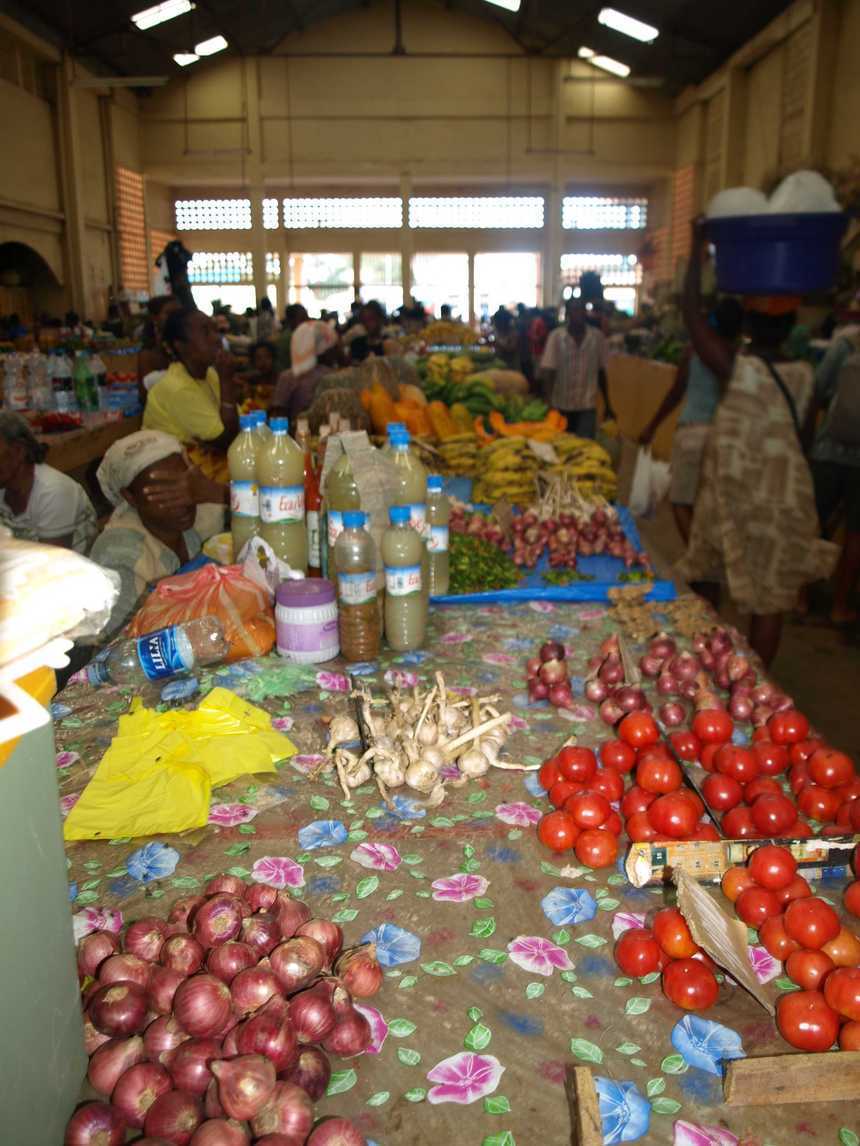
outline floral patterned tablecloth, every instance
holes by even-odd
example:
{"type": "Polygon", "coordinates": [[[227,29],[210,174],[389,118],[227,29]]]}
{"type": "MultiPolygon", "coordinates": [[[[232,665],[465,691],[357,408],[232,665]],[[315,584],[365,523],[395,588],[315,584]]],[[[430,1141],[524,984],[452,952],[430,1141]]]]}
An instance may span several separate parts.
{"type": "MultiPolygon", "coordinates": [[[[289,666],[274,656],[205,673],[201,688],[223,685],[270,711],[275,728],[288,732],[301,753],[280,767],[277,777],[245,777],[214,794],[208,827],[185,835],[69,845],[70,893],[76,936],[152,913],[166,914],[173,899],[197,891],[210,876],[223,870],[302,895],[317,913],[341,923],[348,943],[373,938],[386,973],[383,988],[363,1009],[372,1023],[374,1042],[366,1056],[336,1063],[329,1096],[319,1109],[349,1115],[378,1146],[409,1146],[443,1140],[462,1146],[561,1146],[570,1140],[570,1120],[563,1082],[567,1063],[589,1063],[596,1078],[606,1144],[634,1141],[682,1146],[796,1146],[800,1143],[859,1145],[860,1116],[852,1103],[742,1108],[721,1106],[722,1062],[745,1055],[787,1052],[766,1013],[743,990],[724,983],[718,1003],[704,1015],[685,1015],[663,998],[656,975],[635,982],[620,974],[612,958],[614,938],[668,900],[663,889],[633,890],[619,870],[591,872],[554,857],[537,843],[534,826],[548,805],[534,775],[497,771],[450,794],[442,807],[428,811],[398,794],[390,811],[369,784],[346,802],[334,781],[309,781],[325,739],[322,718],[344,708],[347,683],[340,661],[314,669],[289,666]]],[[[501,692],[517,717],[508,748],[513,759],[538,763],[574,731],[583,743],[597,744],[604,735],[593,706],[583,701],[567,714],[526,701],[523,662],[547,636],[567,643],[575,691],[581,692],[586,662],[614,624],[605,607],[534,602],[518,606],[433,609],[426,653],[384,654],[379,662],[349,667],[372,683],[427,681],[440,668],[453,689],[501,692]]],[[[67,813],[97,765],[131,699],[131,692],[74,684],[58,697],[54,707],[62,812],[67,813]]],[[[762,980],[777,978],[782,969],[761,949],[755,967],[762,980]]]]}

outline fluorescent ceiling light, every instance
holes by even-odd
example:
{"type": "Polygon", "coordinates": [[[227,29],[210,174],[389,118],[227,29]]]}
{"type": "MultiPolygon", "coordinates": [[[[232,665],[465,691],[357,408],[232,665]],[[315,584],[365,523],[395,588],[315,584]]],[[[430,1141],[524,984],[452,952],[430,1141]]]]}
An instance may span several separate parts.
{"type": "Polygon", "coordinates": [[[221,35],[217,35],[194,46],[194,51],[199,56],[206,56],[214,54],[225,49],[228,45],[227,40],[221,35]]]}
{"type": "Polygon", "coordinates": [[[163,0],[163,2],[132,15],[131,19],[138,29],[145,30],[182,15],[194,9],[196,5],[190,0],[163,0]]]}
{"type": "Polygon", "coordinates": [[[199,61],[199,56],[192,52],[175,53],[173,56],[174,61],[180,66],[184,67],[199,61]]]}
{"type": "Polygon", "coordinates": [[[603,8],[598,15],[598,22],[620,33],[645,43],[649,43],[655,40],[659,34],[659,29],[612,8],[603,8]]]}
{"type": "Polygon", "coordinates": [[[624,78],[628,77],[631,70],[629,66],[604,55],[596,54],[592,49],[585,47],[581,47],[578,52],[578,57],[587,61],[594,66],[611,73],[619,77],[624,78]]]}
{"type": "Polygon", "coordinates": [[[518,12],[521,6],[521,0],[487,0],[487,2],[512,12],[518,12]]]}

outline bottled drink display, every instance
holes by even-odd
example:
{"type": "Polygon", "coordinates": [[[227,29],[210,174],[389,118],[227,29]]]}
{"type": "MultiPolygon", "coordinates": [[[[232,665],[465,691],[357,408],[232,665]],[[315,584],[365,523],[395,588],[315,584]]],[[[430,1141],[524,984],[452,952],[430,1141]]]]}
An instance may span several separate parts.
{"type": "Polygon", "coordinates": [[[327,547],[326,562],[327,575],[333,578],[336,573],[333,555],[336,542],[343,528],[343,513],[348,510],[357,510],[361,508],[360,490],[354,476],[349,456],[344,452],[329,472],[325,480],[324,495],[326,514],[327,547]]]}
{"type": "Polygon", "coordinates": [[[233,553],[235,561],[248,540],[260,533],[260,501],[257,477],[257,459],[258,441],[254,427],[255,418],[251,415],[240,415],[240,432],[229,447],[227,455],[230,483],[231,529],[233,540],[233,553]]]}
{"type": "Polygon", "coordinates": [[[251,411],[250,417],[253,419],[253,426],[256,440],[261,443],[270,441],[271,432],[269,428],[265,411],[261,410],[251,411]]]}
{"type": "Polygon", "coordinates": [[[4,404],[7,409],[15,411],[25,410],[28,405],[27,385],[21,356],[14,354],[4,356],[3,366],[4,372],[4,404]]]}
{"type": "Polygon", "coordinates": [[[422,557],[426,562],[426,549],[420,535],[410,526],[410,515],[408,506],[393,505],[389,511],[390,525],[383,531],[382,554],[385,576],[384,626],[386,639],[393,649],[403,651],[420,648],[423,643],[426,629],[427,611],[422,573],[422,557]]]}
{"type": "Polygon", "coordinates": [[[217,618],[208,616],[158,630],[137,638],[124,640],[102,651],[86,670],[89,684],[138,685],[146,682],[166,679],[199,666],[222,662],[230,650],[221,623],[217,618]]]}
{"type": "Polygon", "coordinates": [[[434,596],[441,596],[448,593],[449,585],[449,502],[443,491],[443,478],[439,475],[427,475],[427,516],[429,535],[427,544],[429,559],[429,595],[434,596]]]}
{"type": "Polygon", "coordinates": [[[422,542],[421,554],[422,576],[422,599],[425,612],[425,625],[429,606],[429,555],[427,549],[428,534],[427,511],[427,473],[425,467],[409,448],[410,436],[406,429],[395,429],[390,436],[391,453],[390,460],[394,465],[396,477],[392,504],[408,508],[410,524],[422,542]]]}
{"type": "Polygon", "coordinates": [[[292,569],[307,573],[307,535],[305,521],[304,482],[304,457],[301,450],[288,433],[289,423],[287,418],[274,418],[271,423],[271,440],[257,451],[257,480],[259,485],[261,529],[260,534],[280,559],[287,562],[292,569]]]}
{"type": "Polygon", "coordinates": [[[95,379],[91,370],[88,355],[82,351],[76,352],[73,375],[74,387],[78,406],[81,412],[91,412],[98,409],[98,398],[95,379]]]}
{"type": "Polygon", "coordinates": [[[348,510],[343,513],[344,528],[337,539],[334,549],[334,559],[337,575],[340,645],[342,655],[350,662],[374,660],[378,655],[380,646],[380,621],[376,585],[376,547],[372,538],[365,528],[366,514],[355,510],[348,510]]]}
{"type": "Polygon", "coordinates": [[[68,356],[63,353],[58,353],[55,358],[52,372],[53,376],[54,404],[57,411],[63,413],[78,413],[78,404],[72,377],[72,364],[68,356]]]}
{"type": "Polygon", "coordinates": [[[310,444],[310,434],[307,419],[299,418],[297,424],[296,440],[303,453],[304,461],[304,482],[308,559],[308,577],[320,577],[322,572],[320,525],[321,513],[321,499],[319,481],[310,444]]]}

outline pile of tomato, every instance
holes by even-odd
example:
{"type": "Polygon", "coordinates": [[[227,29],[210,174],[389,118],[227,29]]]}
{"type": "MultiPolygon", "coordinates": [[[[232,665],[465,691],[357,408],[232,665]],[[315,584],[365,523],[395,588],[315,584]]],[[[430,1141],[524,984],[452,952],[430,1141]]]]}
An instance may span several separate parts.
{"type": "Polygon", "coordinates": [[[663,992],[670,1001],[684,1010],[693,1011],[705,1010],[716,1002],[719,992],[714,964],[707,954],[695,943],[683,915],[676,907],[666,907],[656,912],[650,926],[625,930],[617,940],[614,951],[615,961],[622,972],[632,978],[637,978],[660,971],[663,992]]]}
{"type": "MultiPolygon", "coordinates": [[[[777,1002],[776,1018],[779,1031],[790,1045],[808,1052],[828,1051],[836,1041],[842,1050],[860,1050],[860,939],[851,929],[843,926],[835,909],[823,899],[813,895],[807,881],[797,873],[797,862],[786,848],[767,844],[752,852],[746,867],[733,867],[723,876],[722,889],[727,898],[734,902],[736,914],[748,926],[757,930],[759,940],[772,957],[785,963],[785,974],[800,990],[784,993],[777,1002]]],[[[843,901],[848,912],[860,917],[860,880],[856,880],[845,889],[843,901]]],[[[860,844],[853,856],[854,873],[860,872],[860,844]]]]}

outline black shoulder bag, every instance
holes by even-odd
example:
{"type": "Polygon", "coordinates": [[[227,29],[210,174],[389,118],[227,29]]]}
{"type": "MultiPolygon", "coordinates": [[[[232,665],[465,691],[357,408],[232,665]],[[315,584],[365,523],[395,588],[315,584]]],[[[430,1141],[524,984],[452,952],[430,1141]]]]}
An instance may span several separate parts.
{"type": "Polygon", "coordinates": [[[785,383],[771,361],[767,359],[762,359],[782,394],[787,404],[796,433],[801,452],[805,455],[806,451],[803,439],[803,433],[794,399],[785,383]]]}

